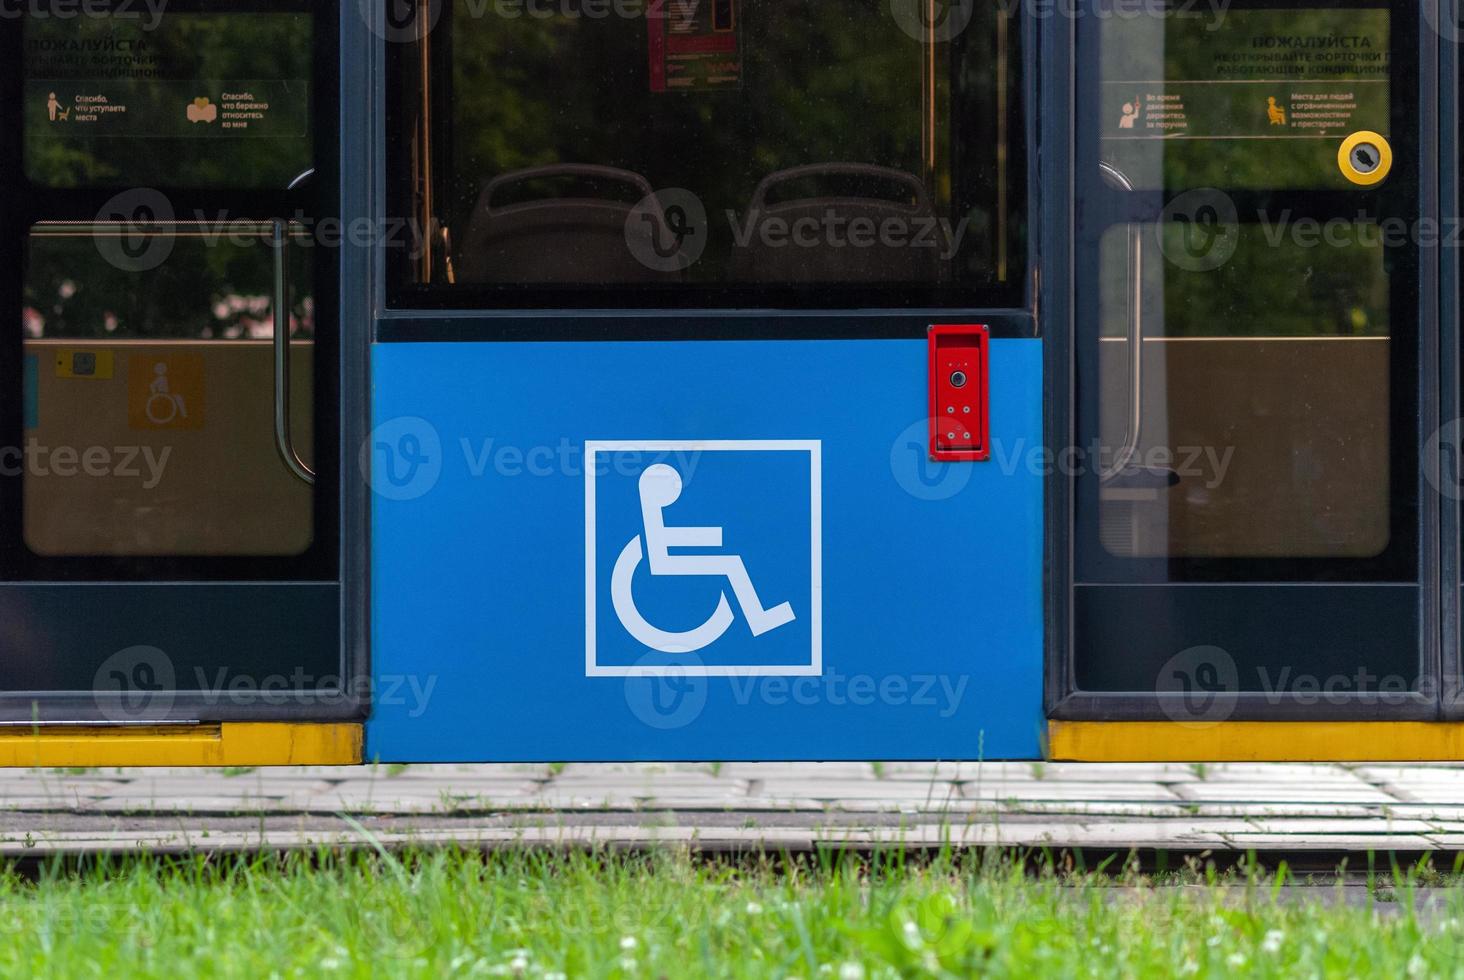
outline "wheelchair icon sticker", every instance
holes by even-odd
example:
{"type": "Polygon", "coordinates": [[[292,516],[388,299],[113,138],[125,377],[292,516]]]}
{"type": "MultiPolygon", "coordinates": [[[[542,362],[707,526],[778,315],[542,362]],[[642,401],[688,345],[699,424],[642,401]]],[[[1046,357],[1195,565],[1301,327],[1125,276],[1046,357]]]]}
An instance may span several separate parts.
{"type": "Polygon", "coordinates": [[[586,674],[590,676],[732,676],[811,675],[821,674],[821,447],[818,441],[586,442],[586,674]]]}
{"type": "Polygon", "coordinates": [[[131,355],[128,364],[128,419],[130,428],[141,430],[174,429],[202,429],[204,424],[204,358],[197,354],[139,354],[131,355]]]}

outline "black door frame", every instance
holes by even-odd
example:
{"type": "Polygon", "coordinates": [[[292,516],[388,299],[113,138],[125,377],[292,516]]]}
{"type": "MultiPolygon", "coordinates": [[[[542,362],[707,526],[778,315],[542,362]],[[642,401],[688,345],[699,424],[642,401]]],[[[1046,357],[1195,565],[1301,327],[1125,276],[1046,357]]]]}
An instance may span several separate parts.
{"type": "MultiPolygon", "coordinates": [[[[174,687],[113,690],[95,677],[90,689],[69,682],[55,689],[0,692],[0,723],[95,722],[326,721],[364,718],[368,703],[366,587],[368,501],[354,460],[366,419],[365,329],[348,330],[350,310],[366,287],[364,277],[345,272],[342,247],[316,247],[314,255],[321,354],[316,374],[317,410],[317,547],[314,559],[292,566],[290,559],[146,559],[133,571],[102,559],[41,559],[15,547],[0,585],[0,605],[5,606],[0,647],[15,657],[78,653],[77,678],[121,647],[178,644],[180,667],[174,687]],[[188,670],[199,650],[214,658],[209,663],[247,681],[237,694],[187,682],[202,675],[188,670]],[[306,663],[317,667],[300,686],[270,687],[306,663]]],[[[0,381],[8,391],[20,390],[24,238],[33,219],[91,220],[98,202],[129,188],[98,188],[46,194],[55,213],[38,213],[37,195],[24,192],[23,39],[27,15],[0,19],[0,124],[15,137],[0,144],[0,170],[7,191],[0,195],[0,321],[12,324],[0,345],[0,381]]],[[[236,0],[225,9],[193,0],[173,0],[164,16],[200,11],[227,13],[308,12],[314,14],[313,114],[315,174],[309,194],[318,223],[343,214],[341,93],[360,90],[361,80],[345,78],[341,25],[362,22],[353,2],[345,19],[339,0],[301,0],[296,9],[257,0],[236,0]]],[[[234,204],[261,212],[229,217],[293,217],[279,192],[236,194],[234,204]]],[[[0,478],[0,513],[17,544],[21,496],[19,477],[0,478]]],[[[19,397],[0,400],[0,445],[24,436],[19,397]]],[[[182,214],[209,204],[209,191],[170,190],[182,214]]],[[[370,129],[352,132],[358,142],[370,129]]]]}
{"type": "MultiPolygon", "coordinates": [[[[1042,199],[1041,254],[1049,441],[1052,446],[1078,446],[1076,426],[1076,180],[1080,21],[1091,17],[1094,0],[1086,0],[1077,15],[1042,19],[1041,174],[1042,199]]],[[[1392,720],[1464,717],[1464,698],[1451,698],[1447,686],[1440,698],[1438,680],[1460,674],[1458,614],[1460,605],[1459,504],[1440,500],[1421,465],[1419,475],[1420,667],[1436,688],[1401,700],[1398,696],[1315,699],[1306,694],[1230,692],[1225,720],[1392,720]]],[[[1081,692],[1075,683],[1074,588],[1076,477],[1055,473],[1047,483],[1047,655],[1045,708],[1052,719],[1102,721],[1183,719],[1188,713],[1176,696],[1149,691],[1081,692]]],[[[1458,92],[1457,51],[1452,47],[1441,57],[1436,5],[1457,0],[1421,0],[1418,37],[1419,216],[1426,222],[1458,211],[1458,191],[1440,212],[1439,162],[1457,175],[1458,108],[1454,97],[1440,98],[1440,79],[1445,93],[1458,92]]],[[[1453,278],[1455,299],[1440,306],[1440,248],[1419,248],[1418,444],[1420,460],[1431,435],[1438,431],[1441,404],[1458,405],[1458,255],[1448,254],[1443,275],[1453,278]]]]}

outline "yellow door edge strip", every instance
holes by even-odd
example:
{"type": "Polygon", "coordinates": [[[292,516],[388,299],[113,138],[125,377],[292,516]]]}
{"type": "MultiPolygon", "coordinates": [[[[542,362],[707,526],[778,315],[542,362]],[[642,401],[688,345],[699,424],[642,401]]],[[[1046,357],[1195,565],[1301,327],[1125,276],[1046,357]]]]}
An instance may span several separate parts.
{"type": "Polygon", "coordinates": [[[1055,721],[1048,722],[1048,749],[1051,760],[1102,762],[1199,762],[1464,761],[1464,723],[1395,721],[1365,722],[1232,721],[1209,724],[1162,721],[1117,722],[1055,721]]]}
{"type": "Polygon", "coordinates": [[[134,766],[201,767],[291,765],[353,765],[362,762],[363,730],[359,723],[262,723],[252,722],[171,726],[8,726],[0,729],[0,768],[134,766]]]}

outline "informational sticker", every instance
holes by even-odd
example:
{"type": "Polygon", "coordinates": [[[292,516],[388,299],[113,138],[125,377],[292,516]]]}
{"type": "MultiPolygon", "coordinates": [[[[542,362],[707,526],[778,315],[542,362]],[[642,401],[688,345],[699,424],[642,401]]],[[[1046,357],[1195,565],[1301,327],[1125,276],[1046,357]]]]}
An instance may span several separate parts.
{"type": "Polygon", "coordinates": [[[187,430],[204,428],[205,392],[204,359],[201,354],[139,354],[131,355],[128,362],[128,425],[133,430],[183,429],[187,430]]]}
{"type": "Polygon", "coordinates": [[[1177,81],[1154,86],[1122,82],[1106,82],[1104,96],[1113,124],[1107,138],[1148,140],[1181,137],[1215,140],[1262,139],[1293,139],[1339,137],[1358,129],[1387,124],[1387,79],[1338,82],[1237,81],[1222,86],[1210,81],[1199,82],[1177,81]]]}
{"type": "Polygon", "coordinates": [[[1231,10],[1219,23],[1172,17],[1105,33],[1101,121],[1104,158],[1137,186],[1325,187],[1342,185],[1334,160],[1340,140],[1359,129],[1387,134],[1390,120],[1390,37],[1388,9],[1231,10]]]}
{"type": "Polygon", "coordinates": [[[26,355],[23,362],[23,425],[25,429],[36,429],[39,424],[39,359],[37,355],[26,355]]]}
{"type": "Polygon", "coordinates": [[[107,380],[112,379],[114,372],[114,352],[111,350],[75,348],[62,348],[55,352],[55,374],[58,379],[107,380]]]}
{"type": "Polygon", "coordinates": [[[52,187],[180,185],[204,187],[283,187],[311,166],[313,157],[311,130],[314,15],[307,13],[172,11],[155,23],[126,16],[119,10],[109,17],[26,20],[23,29],[23,86],[21,90],[26,174],[35,184],[52,187]]]}
{"type": "Polygon", "coordinates": [[[650,88],[654,92],[739,88],[743,79],[737,0],[652,0],[648,12],[650,68],[650,88]]]}
{"type": "Polygon", "coordinates": [[[35,123],[61,138],[295,138],[306,136],[307,83],[303,80],[285,81],[266,80],[141,82],[130,80],[63,80],[39,78],[26,80],[28,107],[35,123]]]}

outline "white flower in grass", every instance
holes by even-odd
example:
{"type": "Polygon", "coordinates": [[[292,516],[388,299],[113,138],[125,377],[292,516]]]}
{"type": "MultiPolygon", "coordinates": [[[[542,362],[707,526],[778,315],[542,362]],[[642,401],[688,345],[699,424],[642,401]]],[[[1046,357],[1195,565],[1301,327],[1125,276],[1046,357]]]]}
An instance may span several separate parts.
{"type": "Polygon", "coordinates": [[[1231,954],[1227,957],[1227,964],[1233,967],[1238,967],[1242,966],[1246,963],[1247,958],[1243,952],[1238,951],[1231,954]]]}
{"type": "Polygon", "coordinates": [[[760,915],[763,910],[762,906],[758,903],[754,901],[747,902],[745,909],[747,915],[752,916],[760,915]]]}
{"type": "Polygon", "coordinates": [[[510,970],[516,975],[520,975],[528,968],[528,959],[522,955],[514,957],[509,964],[510,970]]]}
{"type": "Polygon", "coordinates": [[[1274,954],[1280,951],[1285,934],[1280,930],[1272,929],[1265,934],[1262,944],[1262,950],[1269,954],[1274,954]]]}
{"type": "Polygon", "coordinates": [[[1416,952],[1410,957],[1406,967],[1407,975],[1411,977],[1426,975],[1428,972],[1428,966],[1422,955],[1416,952]]]}
{"type": "Polygon", "coordinates": [[[840,980],[863,980],[865,973],[861,964],[856,962],[844,962],[840,967],[839,974],[840,980]]]}
{"type": "Polygon", "coordinates": [[[625,936],[620,941],[620,948],[627,951],[634,950],[638,944],[636,938],[632,936],[625,936]]]}

